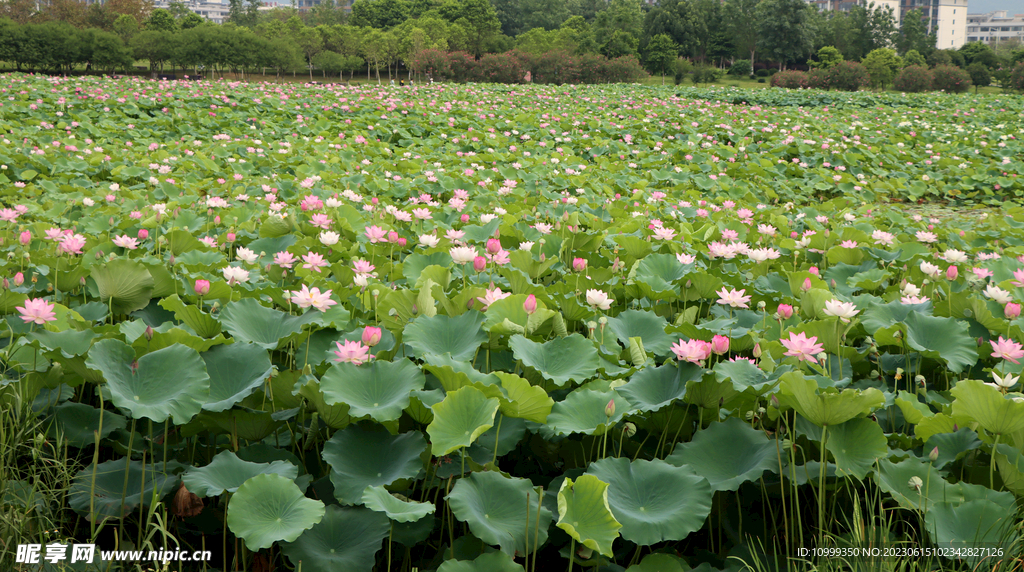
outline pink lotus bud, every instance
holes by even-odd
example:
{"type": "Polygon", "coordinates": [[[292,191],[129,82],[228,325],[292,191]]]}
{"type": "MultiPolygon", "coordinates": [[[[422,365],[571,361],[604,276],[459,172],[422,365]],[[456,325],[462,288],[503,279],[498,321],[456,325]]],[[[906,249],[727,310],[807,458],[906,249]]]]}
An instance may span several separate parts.
{"type": "Polygon", "coordinates": [[[780,406],[779,400],[775,394],[772,394],[770,400],[770,405],[775,408],[778,409],[780,406]]]}
{"type": "Polygon", "coordinates": [[[499,240],[495,238],[487,239],[486,245],[486,249],[487,253],[493,255],[498,253],[502,248],[499,240]]]}
{"type": "Polygon", "coordinates": [[[482,272],[486,267],[487,261],[485,257],[481,256],[474,257],[473,267],[476,272],[482,272]]]}
{"type": "Polygon", "coordinates": [[[535,295],[530,294],[524,302],[523,307],[527,314],[531,315],[535,313],[537,309],[537,301],[535,295]]]}
{"type": "Polygon", "coordinates": [[[15,274],[14,278],[14,282],[15,286],[19,286],[23,284],[24,282],[24,276],[22,272],[19,272],[15,274]]]}
{"type": "Polygon", "coordinates": [[[612,417],[615,412],[615,404],[614,400],[610,400],[606,406],[604,410],[606,417],[612,417]]]}
{"type": "Polygon", "coordinates": [[[138,238],[142,240],[144,240],[148,238],[149,234],[148,230],[146,229],[140,229],[138,232],[138,238]]]}
{"type": "Polygon", "coordinates": [[[1004,314],[1007,319],[1011,320],[1015,319],[1021,315],[1021,305],[1018,303],[1011,303],[1006,304],[1004,308],[1004,314]]]}
{"type": "Polygon", "coordinates": [[[780,317],[785,320],[789,319],[793,316],[794,310],[792,306],[787,304],[780,304],[778,307],[777,312],[780,317]]]}
{"type": "Polygon", "coordinates": [[[194,289],[196,294],[200,296],[204,296],[209,293],[210,289],[210,282],[207,280],[199,279],[195,281],[194,289]]]}
{"type": "Polygon", "coordinates": [[[952,281],[957,279],[958,275],[958,268],[952,265],[947,268],[946,275],[946,279],[952,281]]]}
{"type": "Polygon", "coordinates": [[[371,199],[371,203],[375,205],[379,204],[379,199],[376,197],[372,197],[371,199]]]}
{"type": "Polygon", "coordinates": [[[380,342],[382,333],[380,327],[366,326],[362,333],[362,343],[369,347],[374,347],[380,342]]]}
{"type": "Polygon", "coordinates": [[[811,266],[808,270],[810,273],[816,276],[820,277],[820,273],[819,270],[816,266],[811,266]]]}
{"type": "Polygon", "coordinates": [[[5,276],[2,281],[2,286],[5,290],[9,288],[10,286],[9,281],[5,276]]]}
{"type": "Polygon", "coordinates": [[[728,337],[720,335],[715,335],[711,342],[711,348],[713,353],[717,355],[723,355],[729,351],[730,341],[728,337]]]}
{"type": "Polygon", "coordinates": [[[225,237],[225,241],[230,243],[235,241],[236,239],[236,234],[233,232],[228,232],[225,237]]]}
{"type": "Polygon", "coordinates": [[[460,219],[462,223],[466,223],[469,222],[470,218],[468,214],[465,214],[461,215],[460,219]]]}
{"type": "Polygon", "coordinates": [[[214,219],[215,224],[218,225],[221,223],[221,218],[218,214],[214,219]]]}
{"type": "Polygon", "coordinates": [[[395,243],[398,241],[399,237],[398,233],[395,231],[390,231],[387,236],[388,242],[395,243]]]}
{"type": "Polygon", "coordinates": [[[762,355],[762,351],[759,343],[756,343],[753,349],[753,356],[756,358],[760,358],[762,355]]]}
{"type": "Polygon", "coordinates": [[[809,291],[812,287],[812,283],[810,279],[806,277],[801,287],[801,292],[805,292],[809,291]]]}
{"type": "Polygon", "coordinates": [[[798,238],[799,236],[799,235],[796,231],[792,231],[790,237],[794,239],[798,238]]]}
{"type": "Polygon", "coordinates": [[[584,272],[587,267],[587,260],[582,258],[574,258],[572,264],[574,270],[578,272],[584,272]]]}
{"type": "Polygon", "coordinates": [[[837,285],[837,283],[834,278],[830,281],[830,285],[832,289],[835,289],[837,285]]]}
{"type": "Polygon", "coordinates": [[[19,241],[21,245],[27,245],[31,242],[32,236],[30,231],[26,230],[19,234],[19,241]]]}
{"type": "Polygon", "coordinates": [[[545,253],[541,252],[539,257],[541,262],[544,262],[546,259],[545,253]]]}
{"type": "Polygon", "coordinates": [[[151,326],[147,326],[144,332],[144,336],[146,337],[147,341],[151,341],[153,337],[154,333],[154,331],[152,327],[151,326]]]}
{"type": "Polygon", "coordinates": [[[407,239],[405,238],[399,238],[397,242],[397,244],[401,247],[405,247],[407,244],[407,239]]]}
{"type": "Polygon", "coordinates": [[[939,454],[939,450],[937,446],[933,448],[933,449],[929,454],[929,460],[934,463],[938,458],[939,454]]]}

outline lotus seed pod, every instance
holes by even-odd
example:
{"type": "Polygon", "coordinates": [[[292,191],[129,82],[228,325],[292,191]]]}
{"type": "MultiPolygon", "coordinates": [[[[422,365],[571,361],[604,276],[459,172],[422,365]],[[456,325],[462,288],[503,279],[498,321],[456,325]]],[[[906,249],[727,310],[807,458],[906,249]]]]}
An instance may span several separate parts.
{"type": "Polygon", "coordinates": [[[637,433],[637,428],[635,424],[631,422],[626,422],[623,427],[623,431],[627,437],[631,438],[637,433]]]}

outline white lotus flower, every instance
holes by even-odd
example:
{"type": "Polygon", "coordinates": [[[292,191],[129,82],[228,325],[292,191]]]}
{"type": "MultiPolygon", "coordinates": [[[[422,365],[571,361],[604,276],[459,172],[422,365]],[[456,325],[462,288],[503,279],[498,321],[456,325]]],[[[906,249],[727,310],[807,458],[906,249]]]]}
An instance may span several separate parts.
{"type": "Polygon", "coordinates": [[[462,247],[454,247],[450,249],[450,254],[454,262],[461,264],[472,263],[477,255],[476,249],[468,246],[462,247]]]}
{"type": "Polygon", "coordinates": [[[833,299],[825,302],[825,307],[823,311],[827,315],[839,317],[844,323],[849,323],[850,319],[859,313],[854,304],[849,302],[844,302],[833,299]]]}
{"type": "Polygon", "coordinates": [[[606,293],[600,290],[592,289],[586,291],[586,299],[588,304],[605,311],[609,310],[611,305],[614,300],[606,293]]]}
{"type": "Polygon", "coordinates": [[[1001,377],[997,372],[993,371],[992,375],[995,381],[996,386],[1003,389],[1008,389],[1017,384],[1020,376],[1013,376],[1009,373],[1001,377]]]}
{"type": "Polygon", "coordinates": [[[1004,305],[1010,302],[1012,302],[1013,298],[1010,293],[990,283],[983,292],[985,296],[995,301],[1000,304],[1004,305]]]}

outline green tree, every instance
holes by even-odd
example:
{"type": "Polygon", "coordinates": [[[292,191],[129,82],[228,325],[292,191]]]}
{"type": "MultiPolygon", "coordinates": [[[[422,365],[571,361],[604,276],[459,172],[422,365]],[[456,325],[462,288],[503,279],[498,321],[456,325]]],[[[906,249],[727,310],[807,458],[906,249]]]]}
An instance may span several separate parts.
{"type": "Polygon", "coordinates": [[[977,94],[980,87],[991,85],[992,79],[988,66],[981,62],[976,62],[967,66],[966,71],[970,76],[972,82],[975,86],[977,94]]]}
{"type": "Polygon", "coordinates": [[[662,83],[664,86],[665,80],[665,75],[674,64],[678,54],[678,45],[666,34],[658,34],[652,38],[645,48],[644,58],[645,64],[649,71],[662,75],[662,83]]]}
{"type": "Polygon", "coordinates": [[[750,62],[754,64],[758,38],[756,10],[759,0],[729,0],[723,7],[722,21],[725,29],[732,38],[738,52],[744,56],[749,55],[750,62]]]}
{"type": "Polygon", "coordinates": [[[926,67],[926,60],[917,50],[911,49],[904,54],[903,59],[904,67],[911,66],[915,66],[926,67]]]}
{"type": "Polygon", "coordinates": [[[171,0],[168,4],[167,11],[169,11],[176,20],[180,20],[186,17],[188,14],[193,13],[184,2],[177,0],[171,0]]]}
{"type": "Polygon", "coordinates": [[[896,74],[902,68],[902,61],[893,49],[887,48],[880,48],[872,51],[863,59],[861,63],[867,70],[870,76],[872,86],[879,89],[883,88],[891,83],[896,74]]]}
{"type": "Polygon", "coordinates": [[[659,34],[667,34],[679,47],[680,53],[690,55],[697,46],[696,37],[696,29],[698,25],[696,13],[691,7],[689,2],[685,0],[667,0],[648,12],[644,19],[640,45],[645,46],[650,39],[659,34]]]}
{"type": "Polygon", "coordinates": [[[310,23],[317,26],[326,25],[328,26],[342,24],[345,20],[345,14],[341,7],[333,0],[322,0],[319,4],[315,5],[310,11],[310,23]]]}
{"type": "Polygon", "coordinates": [[[818,50],[817,55],[817,61],[813,60],[808,60],[808,65],[812,68],[829,69],[837,66],[845,60],[842,53],[833,46],[825,46],[818,50]]]}
{"type": "Polygon", "coordinates": [[[295,34],[293,38],[298,48],[305,58],[305,61],[310,64],[309,69],[310,79],[312,82],[312,70],[313,58],[324,49],[324,41],[322,35],[316,28],[304,26],[295,34]]]}
{"type": "Polygon", "coordinates": [[[959,49],[959,53],[962,54],[966,64],[980,63],[990,68],[999,66],[999,58],[991,47],[983,42],[971,42],[965,44],[959,49]]]}
{"type": "Polygon", "coordinates": [[[91,45],[90,62],[94,67],[111,73],[118,68],[126,69],[132,65],[133,60],[131,51],[125,44],[118,34],[95,30],[91,37],[91,45]]]}
{"type": "Polygon", "coordinates": [[[185,30],[193,28],[207,23],[208,21],[194,12],[190,12],[180,19],[178,22],[180,29],[185,30]]]}
{"type": "Polygon", "coordinates": [[[128,43],[134,35],[139,32],[139,27],[137,22],[133,16],[126,14],[122,14],[117,17],[113,24],[113,31],[119,36],[123,42],[128,43]]]}
{"type": "Polygon", "coordinates": [[[173,52],[172,35],[168,32],[156,30],[146,30],[139,33],[132,38],[130,46],[135,60],[148,60],[151,72],[163,69],[163,65],[173,59],[173,52]]]}
{"type": "Polygon", "coordinates": [[[570,16],[567,0],[520,0],[522,15],[521,21],[523,30],[530,30],[538,27],[547,30],[554,30],[559,28],[570,16]]]}
{"type": "Polygon", "coordinates": [[[802,0],[762,0],[757,7],[759,47],[767,57],[780,63],[783,70],[787,63],[804,57],[809,54],[813,41],[810,31],[805,25],[810,7],[802,0]]]}
{"type": "Polygon", "coordinates": [[[154,30],[170,32],[174,32],[178,30],[178,25],[173,16],[168,10],[162,9],[155,9],[150,15],[144,25],[147,30],[154,30]]]}
{"type": "Polygon", "coordinates": [[[911,50],[915,50],[926,58],[935,50],[936,39],[935,35],[928,35],[927,27],[920,9],[915,9],[903,14],[897,45],[900,53],[905,54],[911,50]]]}
{"type": "Polygon", "coordinates": [[[380,29],[389,29],[402,23],[409,17],[410,9],[407,0],[357,0],[352,6],[349,21],[352,25],[361,26],[367,26],[380,29]]]}
{"type": "Polygon", "coordinates": [[[501,26],[494,7],[488,0],[448,0],[439,10],[440,15],[449,22],[458,24],[464,28],[468,34],[469,52],[478,57],[483,54],[485,45],[490,38],[500,32],[501,26]]]}

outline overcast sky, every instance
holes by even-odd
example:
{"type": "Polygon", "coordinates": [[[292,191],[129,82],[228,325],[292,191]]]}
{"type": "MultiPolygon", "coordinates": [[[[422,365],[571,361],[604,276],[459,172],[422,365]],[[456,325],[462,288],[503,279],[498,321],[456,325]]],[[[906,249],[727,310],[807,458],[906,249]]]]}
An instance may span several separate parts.
{"type": "Polygon", "coordinates": [[[981,14],[999,10],[1007,10],[1010,16],[1016,13],[1024,13],[1024,5],[1018,0],[969,0],[968,7],[968,13],[973,14],[979,13],[981,14]]]}

